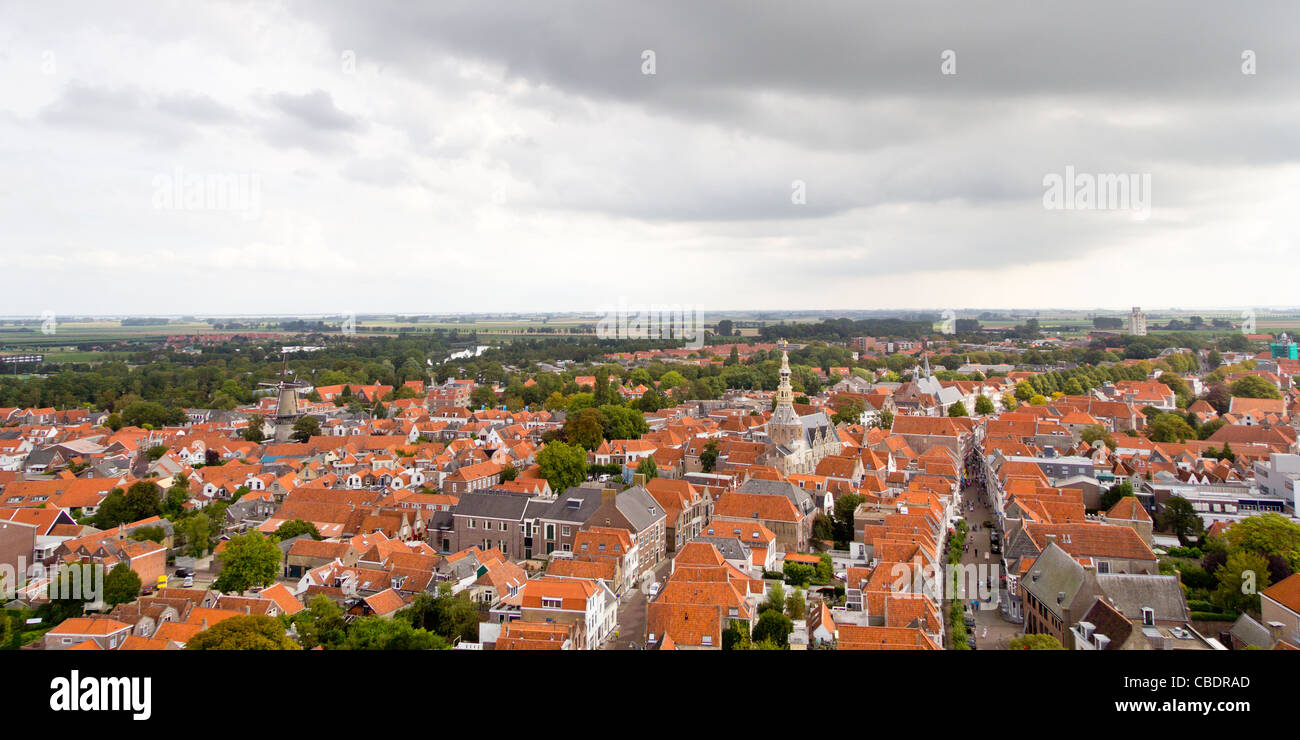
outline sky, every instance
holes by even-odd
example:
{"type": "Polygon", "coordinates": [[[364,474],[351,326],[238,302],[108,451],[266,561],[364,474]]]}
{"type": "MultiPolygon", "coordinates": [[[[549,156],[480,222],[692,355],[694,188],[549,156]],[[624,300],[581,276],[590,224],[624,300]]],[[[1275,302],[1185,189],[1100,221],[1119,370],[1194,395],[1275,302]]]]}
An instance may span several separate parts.
{"type": "Polygon", "coordinates": [[[381,312],[600,311],[619,302],[735,309],[1099,308],[1295,305],[1300,251],[1300,4],[1285,2],[784,2],[669,0],[651,3],[458,1],[82,3],[45,0],[0,8],[0,314],[329,314],[381,312]],[[1130,186],[1127,201],[1082,195],[1093,183],[1130,186]]]}

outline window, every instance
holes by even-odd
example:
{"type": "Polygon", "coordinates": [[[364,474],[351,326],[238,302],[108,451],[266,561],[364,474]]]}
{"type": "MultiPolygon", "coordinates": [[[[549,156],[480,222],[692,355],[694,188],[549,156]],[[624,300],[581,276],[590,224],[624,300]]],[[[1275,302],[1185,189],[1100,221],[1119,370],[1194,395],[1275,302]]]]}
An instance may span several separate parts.
{"type": "Polygon", "coordinates": [[[468,519],[467,522],[467,528],[470,529],[474,529],[475,527],[475,520],[473,519],[468,519]]]}
{"type": "Polygon", "coordinates": [[[562,605],[562,599],[543,597],[541,601],[543,608],[559,609],[562,605]]]}
{"type": "Polygon", "coordinates": [[[499,523],[499,530],[503,532],[508,530],[507,529],[507,523],[503,521],[499,523]]]}
{"type": "Polygon", "coordinates": [[[706,646],[710,646],[713,644],[712,635],[703,635],[702,638],[702,645],[706,646]]]}
{"type": "Polygon", "coordinates": [[[569,537],[571,534],[571,527],[567,525],[562,526],[562,535],[565,537],[569,537]]]}

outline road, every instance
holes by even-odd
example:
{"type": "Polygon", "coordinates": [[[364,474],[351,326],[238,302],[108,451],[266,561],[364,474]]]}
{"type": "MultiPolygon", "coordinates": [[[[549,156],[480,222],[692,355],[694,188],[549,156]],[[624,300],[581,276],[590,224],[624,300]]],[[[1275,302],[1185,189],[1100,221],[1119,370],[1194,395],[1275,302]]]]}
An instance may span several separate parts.
{"type": "Polygon", "coordinates": [[[998,569],[994,585],[992,609],[976,609],[974,627],[970,628],[976,638],[976,649],[1008,649],[1010,638],[1020,636],[1021,626],[1003,619],[997,606],[1000,590],[1003,586],[999,555],[991,553],[990,533],[983,523],[993,519],[981,485],[973,485],[963,490],[961,515],[965,518],[968,526],[966,541],[967,548],[962,557],[962,565],[983,565],[987,568],[980,573],[992,577],[994,565],[998,569]]]}
{"type": "MultiPolygon", "coordinates": [[[[644,648],[647,636],[647,605],[648,601],[644,588],[648,587],[650,581],[646,580],[639,586],[626,592],[621,596],[618,611],[618,625],[616,629],[616,636],[607,641],[602,647],[611,650],[630,650],[644,648]]],[[[666,558],[655,570],[655,580],[662,584],[671,567],[671,558],[666,558]]]]}

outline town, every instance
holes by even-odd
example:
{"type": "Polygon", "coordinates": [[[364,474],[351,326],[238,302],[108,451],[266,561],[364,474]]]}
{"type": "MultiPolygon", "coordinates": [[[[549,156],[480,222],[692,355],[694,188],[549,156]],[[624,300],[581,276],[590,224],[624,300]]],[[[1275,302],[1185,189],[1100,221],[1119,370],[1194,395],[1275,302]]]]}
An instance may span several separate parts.
{"type": "Polygon", "coordinates": [[[0,328],[6,374],[0,376],[0,646],[23,650],[1018,650],[1294,650],[1300,648],[1300,408],[1297,347],[1278,318],[1270,331],[1190,314],[1157,319],[1137,308],[1066,321],[1033,314],[710,321],[697,341],[591,337],[585,328],[498,331],[316,322],[252,321],[145,337],[125,318],[118,339],[82,340],[47,357],[0,328]]]}

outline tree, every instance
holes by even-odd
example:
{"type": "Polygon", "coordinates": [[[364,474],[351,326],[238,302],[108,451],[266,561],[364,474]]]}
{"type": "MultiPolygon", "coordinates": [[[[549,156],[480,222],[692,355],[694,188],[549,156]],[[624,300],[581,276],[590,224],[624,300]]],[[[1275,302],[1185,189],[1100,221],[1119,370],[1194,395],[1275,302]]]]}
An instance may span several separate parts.
{"type": "Polygon", "coordinates": [[[587,456],[582,447],[555,441],[547,444],[537,455],[541,476],[547,480],[552,490],[562,492],[583,482],[587,475],[587,456]]]}
{"type": "Polygon", "coordinates": [[[343,618],[343,613],[339,606],[326,596],[318,594],[310,600],[306,608],[291,617],[290,621],[301,645],[305,649],[313,649],[319,646],[329,649],[340,646],[346,637],[346,624],[343,618]]]}
{"type": "Polygon", "coordinates": [[[502,482],[507,482],[515,480],[518,475],[518,469],[511,464],[507,464],[503,468],[500,474],[500,478],[502,482]]]}
{"type": "Polygon", "coordinates": [[[863,405],[856,401],[848,401],[841,404],[832,417],[832,422],[836,424],[844,423],[847,424],[858,424],[864,411],[863,405]]]}
{"type": "Polygon", "coordinates": [[[471,642],[478,641],[478,608],[466,593],[453,594],[450,584],[441,584],[436,595],[422,592],[416,595],[411,604],[398,612],[394,618],[405,621],[418,629],[423,629],[440,636],[450,643],[458,639],[471,642]]]}
{"type": "Polygon", "coordinates": [[[1270,399],[1281,399],[1281,394],[1273,384],[1256,375],[1246,375],[1231,383],[1230,390],[1232,396],[1251,398],[1270,399]]]}
{"type": "Polygon", "coordinates": [[[1258,612],[1260,605],[1259,593],[1270,585],[1267,559],[1258,553],[1250,551],[1238,551],[1229,554],[1224,565],[1217,570],[1215,575],[1219,586],[1212,595],[1212,600],[1224,608],[1240,612],[1250,611],[1258,612]]]}
{"type": "Polygon", "coordinates": [[[953,404],[948,411],[948,416],[955,418],[968,416],[968,413],[963,403],[959,401],[953,404]]]}
{"type": "Polygon", "coordinates": [[[1064,650],[1063,646],[1057,638],[1047,634],[1027,634],[1011,639],[1009,645],[1010,649],[1015,650],[1064,650]]]}
{"type": "Polygon", "coordinates": [[[1134,496],[1134,491],[1132,485],[1129,481],[1125,480],[1121,482],[1113,485],[1102,495],[1100,502],[1101,509],[1108,511],[1124,497],[1134,496]]]}
{"type": "Polygon", "coordinates": [[[645,476],[646,482],[658,476],[658,468],[653,456],[648,456],[639,461],[634,473],[645,476]]]}
{"type": "Polygon", "coordinates": [[[1199,514],[1191,503],[1186,498],[1179,496],[1172,496],[1164,504],[1159,514],[1159,523],[1162,528],[1175,534],[1178,538],[1182,546],[1187,546],[1193,537],[1200,537],[1204,532],[1204,524],[1199,514]]]}
{"type": "Polygon", "coordinates": [[[422,650],[445,650],[451,647],[441,636],[423,629],[414,628],[406,621],[372,616],[355,621],[350,626],[342,648],[348,650],[392,650],[399,651],[422,650]]]}
{"type": "Polygon", "coordinates": [[[109,529],[127,523],[139,521],[162,513],[161,498],[161,488],[153,481],[143,480],[135,482],[125,493],[119,489],[113,489],[101,504],[93,519],[94,526],[100,529],[109,529]]]}
{"type": "Polygon", "coordinates": [[[285,627],[279,619],[261,615],[241,615],[226,619],[198,633],[187,642],[186,649],[193,650],[297,650],[301,647],[285,634],[285,627]]]}
{"type": "Polygon", "coordinates": [[[151,541],[160,544],[166,539],[166,532],[162,526],[146,526],[136,528],[130,532],[130,539],[137,541],[151,541]]]}
{"type": "Polygon", "coordinates": [[[786,583],[799,588],[804,588],[810,583],[815,574],[813,566],[801,563],[786,561],[783,565],[783,572],[786,583]]]}
{"type": "Polygon", "coordinates": [[[706,473],[710,473],[714,470],[718,456],[717,444],[716,440],[711,440],[705,446],[700,455],[700,459],[702,471],[706,473]]]}
{"type": "Polygon", "coordinates": [[[800,620],[805,618],[806,612],[806,605],[803,591],[801,589],[795,591],[786,602],[786,615],[793,620],[800,620]]]}
{"type": "Polygon", "coordinates": [[[565,437],[569,444],[577,445],[587,450],[594,450],[598,448],[604,439],[603,415],[597,408],[585,408],[575,415],[568,417],[564,426],[565,437]]]}
{"type": "Polygon", "coordinates": [[[854,522],[853,517],[858,505],[862,503],[862,497],[856,494],[845,494],[834,501],[832,524],[835,543],[847,543],[854,540],[854,522]]]}
{"type": "Polygon", "coordinates": [[[228,593],[239,593],[256,586],[268,586],[272,584],[279,572],[281,552],[275,540],[265,537],[260,532],[252,531],[247,534],[235,537],[226,542],[225,549],[216,556],[222,563],[222,569],[214,584],[215,589],[228,593]]]}
{"type": "Polygon", "coordinates": [[[186,555],[193,557],[203,557],[211,549],[212,530],[211,521],[206,513],[200,512],[180,520],[175,526],[175,530],[181,535],[186,555]]]}
{"type": "Polygon", "coordinates": [[[313,540],[319,540],[323,539],[316,526],[312,523],[302,519],[295,519],[282,523],[277,529],[274,534],[275,538],[282,541],[287,540],[300,535],[310,535],[313,540]]]}
{"type": "Polygon", "coordinates": [[[265,436],[262,430],[262,425],[260,417],[254,417],[250,419],[249,426],[243,431],[242,436],[244,440],[255,443],[260,443],[264,441],[265,436]]]}
{"type": "Polygon", "coordinates": [[[496,393],[491,386],[485,385],[479,385],[471,392],[470,401],[471,406],[482,408],[494,408],[498,403],[498,398],[496,393]]]}
{"type": "Polygon", "coordinates": [[[877,415],[874,425],[877,428],[884,430],[891,430],[894,419],[894,414],[887,410],[882,409],[877,415]]]}
{"type": "Polygon", "coordinates": [[[1100,425],[1091,425],[1084,428],[1080,433],[1081,440],[1095,447],[1098,441],[1102,442],[1109,450],[1114,451],[1115,447],[1115,442],[1109,431],[1100,425]]]}
{"type": "Polygon", "coordinates": [[[1284,558],[1294,572],[1300,570],[1300,524],[1292,521],[1282,514],[1270,512],[1261,515],[1248,517],[1239,521],[1226,530],[1222,538],[1228,551],[1246,551],[1253,552],[1263,557],[1278,555],[1284,558]]]}
{"type": "Polygon", "coordinates": [[[760,611],[773,610],[782,613],[784,612],[786,597],[784,587],[779,583],[774,583],[769,588],[767,598],[760,607],[760,611]]]}
{"type": "Polygon", "coordinates": [[[1155,442],[1178,443],[1197,438],[1196,433],[1181,416],[1171,413],[1160,413],[1148,426],[1148,438],[1155,442]]]}
{"type": "Polygon", "coordinates": [[[761,613],[758,622],[753,629],[751,640],[758,642],[771,641],[783,649],[788,649],[788,638],[793,629],[793,621],[781,612],[774,610],[768,610],[761,613]]]}
{"type": "Polygon", "coordinates": [[[727,337],[731,336],[732,334],[734,323],[729,319],[719,320],[716,326],[716,332],[718,336],[727,337]]]}
{"type": "Polygon", "coordinates": [[[320,435],[321,430],[319,421],[314,416],[306,415],[301,417],[294,423],[290,437],[295,441],[300,443],[304,443],[309,441],[311,437],[320,435]]]}
{"type": "Polygon", "coordinates": [[[140,595],[142,586],[141,580],[138,574],[125,563],[118,563],[109,572],[104,580],[104,602],[110,606],[132,602],[140,595]]]}
{"type": "Polygon", "coordinates": [[[978,415],[987,415],[995,412],[995,407],[991,400],[987,396],[981,395],[977,397],[975,405],[975,410],[978,415]]]}

